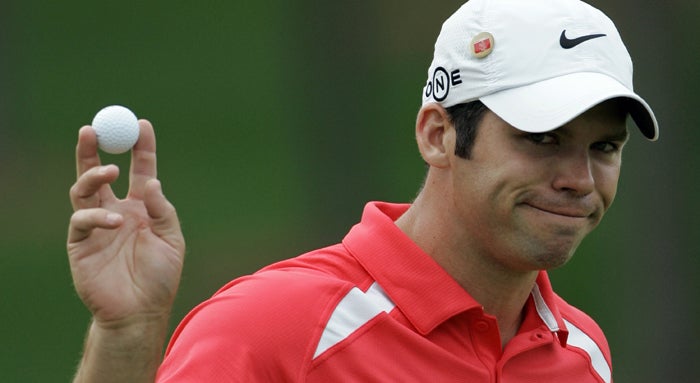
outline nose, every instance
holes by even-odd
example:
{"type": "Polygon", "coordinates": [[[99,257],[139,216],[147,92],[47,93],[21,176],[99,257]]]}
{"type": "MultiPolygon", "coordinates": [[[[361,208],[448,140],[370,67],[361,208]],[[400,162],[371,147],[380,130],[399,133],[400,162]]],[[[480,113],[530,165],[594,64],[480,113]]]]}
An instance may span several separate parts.
{"type": "Polygon", "coordinates": [[[556,169],[555,177],[552,182],[552,187],[556,190],[569,193],[575,196],[584,196],[593,192],[595,187],[595,180],[592,168],[590,155],[587,150],[582,150],[574,153],[569,153],[565,156],[559,157],[555,165],[556,169]]]}

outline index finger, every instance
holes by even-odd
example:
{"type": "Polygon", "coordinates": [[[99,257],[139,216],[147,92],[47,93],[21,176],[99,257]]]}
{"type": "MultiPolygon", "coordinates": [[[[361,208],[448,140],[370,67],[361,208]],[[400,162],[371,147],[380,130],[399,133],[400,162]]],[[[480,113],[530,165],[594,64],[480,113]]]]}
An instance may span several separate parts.
{"type": "Polygon", "coordinates": [[[76,146],[76,164],[77,178],[78,178],[89,169],[101,165],[100,159],[97,150],[98,146],[97,139],[94,129],[90,126],[86,125],[79,130],[78,138],[78,142],[76,146]]]}
{"type": "Polygon", "coordinates": [[[148,181],[157,177],[156,156],[156,146],[154,130],[152,124],[146,120],[139,120],[139,127],[140,129],[139,138],[132,150],[131,164],[129,178],[129,189],[128,196],[135,198],[142,199],[144,195],[145,186],[148,181]]]}

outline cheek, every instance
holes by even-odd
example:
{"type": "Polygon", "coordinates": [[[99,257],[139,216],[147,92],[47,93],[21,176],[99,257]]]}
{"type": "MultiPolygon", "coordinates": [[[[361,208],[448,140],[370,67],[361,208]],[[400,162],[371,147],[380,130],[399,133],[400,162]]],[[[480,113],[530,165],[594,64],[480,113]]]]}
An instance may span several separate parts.
{"type": "Polygon", "coordinates": [[[600,166],[596,171],[596,188],[602,199],[605,210],[609,208],[615,197],[617,190],[620,173],[620,166],[619,165],[614,165],[600,166]]]}
{"type": "MultiPolygon", "coordinates": [[[[483,168],[477,167],[472,168],[469,173],[462,176],[454,187],[461,191],[457,204],[461,205],[460,209],[472,220],[482,228],[498,225],[502,226],[508,221],[515,204],[515,197],[524,184],[522,174],[527,174],[518,166],[504,166],[483,168]],[[519,174],[520,177],[514,176],[519,174]]],[[[506,161],[506,163],[513,163],[513,161],[506,161]]]]}

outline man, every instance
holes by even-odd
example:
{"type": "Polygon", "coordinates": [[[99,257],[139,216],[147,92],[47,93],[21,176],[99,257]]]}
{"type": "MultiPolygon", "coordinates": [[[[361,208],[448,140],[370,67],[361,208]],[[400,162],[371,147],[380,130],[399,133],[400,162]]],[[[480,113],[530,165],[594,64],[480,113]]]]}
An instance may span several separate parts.
{"type": "Polygon", "coordinates": [[[615,197],[623,147],[628,138],[625,119],[630,115],[645,137],[656,140],[659,125],[647,103],[632,91],[632,63],[613,23],[599,11],[577,0],[470,0],[445,22],[437,40],[415,128],[418,147],[428,167],[425,182],[412,205],[369,202],[360,221],[339,244],[271,265],[254,274],[234,280],[188,314],[174,333],[161,364],[161,349],[182,266],[184,242],[173,206],[165,198],[156,179],[154,132],[148,121],[141,121],[141,136],[133,152],[129,194],[125,200],[116,200],[109,187],[119,171],[115,166],[100,166],[93,129],[81,128],[77,149],[78,179],[70,192],[74,210],[68,234],[68,252],[77,292],[94,315],[76,381],[243,382],[424,382],[612,382],[610,353],[603,333],[593,320],[553,293],[545,270],[565,264],[583,238],[596,227],[615,197]]]}

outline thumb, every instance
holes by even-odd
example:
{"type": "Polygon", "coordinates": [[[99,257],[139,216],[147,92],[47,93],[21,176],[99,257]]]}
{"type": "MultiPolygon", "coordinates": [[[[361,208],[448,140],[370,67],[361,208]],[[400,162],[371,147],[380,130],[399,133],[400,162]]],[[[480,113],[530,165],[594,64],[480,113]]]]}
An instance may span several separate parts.
{"type": "Polygon", "coordinates": [[[162,191],[162,187],[160,181],[156,179],[151,179],[145,184],[144,199],[144,203],[148,214],[151,219],[151,230],[169,244],[181,252],[184,252],[184,241],[176,211],[173,205],[167,200],[162,191]]]}

